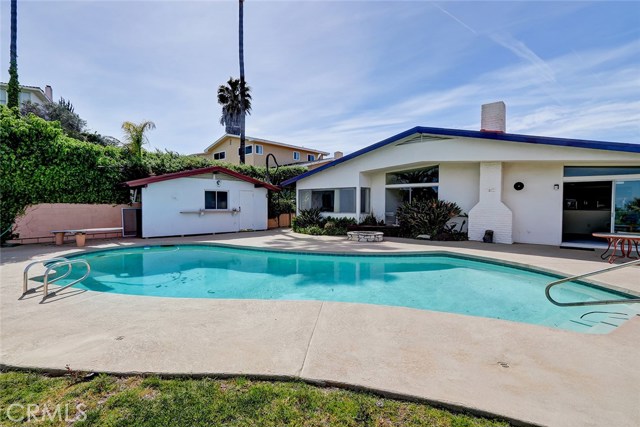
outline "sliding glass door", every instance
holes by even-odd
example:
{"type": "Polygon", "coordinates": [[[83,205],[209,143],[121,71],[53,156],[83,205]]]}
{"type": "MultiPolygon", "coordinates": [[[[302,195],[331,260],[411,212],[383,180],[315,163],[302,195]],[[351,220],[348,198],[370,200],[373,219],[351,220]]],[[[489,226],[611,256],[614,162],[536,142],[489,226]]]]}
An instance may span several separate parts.
{"type": "Polygon", "coordinates": [[[614,189],[614,199],[615,203],[614,212],[614,232],[621,232],[640,233],[640,180],[620,180],[615,182],[614,189]]]}

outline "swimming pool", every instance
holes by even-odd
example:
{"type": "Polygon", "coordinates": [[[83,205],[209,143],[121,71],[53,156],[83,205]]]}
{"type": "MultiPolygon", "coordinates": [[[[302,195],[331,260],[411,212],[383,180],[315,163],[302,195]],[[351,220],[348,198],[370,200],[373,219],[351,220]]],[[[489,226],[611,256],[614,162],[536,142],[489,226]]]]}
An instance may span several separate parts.
{"type": "MultiPolygon", "coordinates": [[[[184,298],[254,299],[283,300],[319,300],[399,306],[508,320],[589,333],[607,333],[639,312],[633,305],[620,304],[611,309],[607,307],[558,307],[547,301],[543,288],[557,276],[507,265],[445,254],[407,255],[339,255],[283,252],[209,245],[174,245],[138,247],[83,253],[69,258],[84,258],[91,266],[91,276],[75,287],[92,291],[136,295],[184,298]]],[[[606,299],[624,299],[630,296],[580,284],[569,283],[553,288],[552,295],[558,301],[584,301],[606,299]]],[[[79,266],[69,277],[55,284],[64,284],[85,272],[79,266]]]]}

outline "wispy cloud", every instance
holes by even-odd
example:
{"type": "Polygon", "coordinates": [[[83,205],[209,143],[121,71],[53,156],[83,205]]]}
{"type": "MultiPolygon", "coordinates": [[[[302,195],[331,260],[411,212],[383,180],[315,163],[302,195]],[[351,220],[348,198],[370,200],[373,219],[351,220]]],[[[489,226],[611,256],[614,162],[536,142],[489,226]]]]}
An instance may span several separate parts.
{"type": "MultiPolygon", "coordinates": [[[[417,125],[478,129],[480,104],[503,99],[508,107],[507,129],[514,132],[613,140],[640,141],[639,115],[640,83],[640,42],[636,19],[640,5],[630,2],[558,3],[536,2],[306,2],[253,1],[245,3],[245,57],[248,80],[254,95],[253,114],[247,119],[249,135],[316,147],[329,151],[351,151],[417,125]]],[[[77,110],[95,131],[119,137],[121,121],[151,119],[159,126],[150,136],[153,148],[167,148],[186,153],[199,152],[224,131],[218,123],[220,111],[215,99],[216,87],[237,73],[237,1],[91,2],[73,1],[23,2],[19,5],[19,70],[21,83],[36,85],[53,84],[55,95],[71,99],[77,110]]],[[[0,39],[8,41],[8,24],[0,26],[0,39]]],[[[2,64],[7,64],[8,45],[2,44],[2,64]]],[[[3,24],[10,2],[1,2],[3,24]]],[[[6,81],[6,65],[0,71],[6,81]]]]}
{"type": "Polygon", "coordinates": [[[537,73],[548,82],[556,82],[555,74],[549,65],[521,41],[517,40],[510,35],[505,33],[501,34],[498,33],[489,35],[491,39],[500,45],[512,52],[517,56],[533,65],[537,73]]]}

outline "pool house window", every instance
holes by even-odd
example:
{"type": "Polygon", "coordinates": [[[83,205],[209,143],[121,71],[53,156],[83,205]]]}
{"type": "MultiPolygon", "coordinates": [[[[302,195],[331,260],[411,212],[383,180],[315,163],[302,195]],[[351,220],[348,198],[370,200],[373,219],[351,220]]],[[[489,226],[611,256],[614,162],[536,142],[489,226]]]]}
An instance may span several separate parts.
{"type": "Polygon", "coordinates": [[[261,145],[256,144],[255,147],[255,153],[258,155],[262,155],[263,153],[263,146],[261,145]]]}
{"type": "Polygon", "coordinates": [[[310,154],[308,155],[307,156],[307,161],[315,161],[315,155],[310,154]]]}
{"type": "Polygon", "coordinates": [[[300,153],[296,151],[294,151],[293,154],[293,160],[297,161],[300,160],[300,153]]]}
{"type": "Polygon", "coordinates": [[[334,213],[356,213],[356,187],[348,188],[319,189],[307,190],[299,190],[299,209],[303,210],[315,208],[319,208],[321,212],[334,213]]]}
{"type": "Polygon", "coordinates": [[[224,191],[205,191],[205,209],[218,210],[228,210],[228,192],[224,191]]]}

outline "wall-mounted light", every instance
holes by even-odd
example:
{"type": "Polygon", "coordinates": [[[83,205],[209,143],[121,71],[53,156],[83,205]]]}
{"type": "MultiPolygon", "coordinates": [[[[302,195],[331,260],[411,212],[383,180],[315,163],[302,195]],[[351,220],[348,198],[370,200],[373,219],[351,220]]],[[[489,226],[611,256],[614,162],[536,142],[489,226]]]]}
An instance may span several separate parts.
{"type": "Polygon", "coordinates": [[[555,189],[553,190],[557,190],[556,191],[560,189],[560,185],[558,184],[554,184],[553,188],[555,189]]]}
{"type": "Polygon", "coordinates": [[[516,182],[514,185],[514,189],[517,191],[519,191],[523,189],[524,188],[524,184],[521,182],[516,182]]]}

